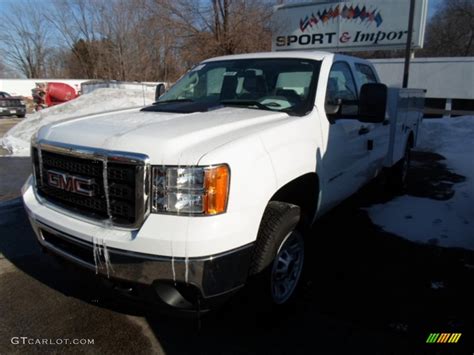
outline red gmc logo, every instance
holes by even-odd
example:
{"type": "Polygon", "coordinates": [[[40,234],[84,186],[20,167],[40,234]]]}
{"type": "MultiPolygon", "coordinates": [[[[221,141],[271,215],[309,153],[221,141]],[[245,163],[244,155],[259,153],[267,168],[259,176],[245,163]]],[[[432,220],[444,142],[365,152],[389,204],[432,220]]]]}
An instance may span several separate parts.
{"type": "Polygon", "coordinates": [[[92,187],[94,183],[94,179],[83,178],[52,170],[47,170],[47,182],[49,186],[66,191],[74,193],[81,195],[90,197],[94,196],[94,191],[92,187]]]}

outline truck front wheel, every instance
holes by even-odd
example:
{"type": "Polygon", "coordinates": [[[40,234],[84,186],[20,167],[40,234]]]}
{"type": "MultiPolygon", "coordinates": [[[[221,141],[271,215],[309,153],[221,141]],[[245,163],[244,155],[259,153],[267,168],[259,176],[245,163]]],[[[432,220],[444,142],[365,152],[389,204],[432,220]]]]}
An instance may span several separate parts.
{"type": "Polygon", "coordinates": [[[250,272],[256,275],[256,284],[262,296],[276,304],[284,304],[289,302],[294,296],[302,273],[304,262],[304,239],[302,234],[298,227],[300,219],[300,209],[298,206],[282,202],[272,201],[268,205],[263,216],[254,250],[250,272]]]}

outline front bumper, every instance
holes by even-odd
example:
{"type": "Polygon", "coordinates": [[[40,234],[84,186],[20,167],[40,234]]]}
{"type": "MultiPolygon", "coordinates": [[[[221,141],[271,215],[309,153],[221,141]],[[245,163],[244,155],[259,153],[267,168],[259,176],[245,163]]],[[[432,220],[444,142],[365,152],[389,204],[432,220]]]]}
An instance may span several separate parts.
{"type": "Polygon", "coordinates": [[[193,258],[173,258],[132,252],[91,244],[29,218],[36,233],[40,244],[47,250],[72,262],[113,280],[135,283],[153,287],[158,297],[165,303],[172,307],[192,310],[197,307],[196,302],[199,298],[202,307],[208,304],[212,304],[214,298],[232,293],[245,284],[252,251],[252,244],[222,254],[205,257],[193,258]]]}
{"type": "MultiPolygon", "coordinates": [[[[213,305],[244,285],[247,279],[253,245],[252,243],[226,251],[205,256],[187,257],[175,257],[159,255],[158,248],[161,244],[158,239],[153,244],[149,239],[148,250],[137,251],[132,248],[135,242],[144,238],[136,237],[141,232],[120,231],[98,226],[64,215],[41,204],[35,197],[30,179],[23,188],[23,199],[30,222],[41,246],[48,251],[70,262],[83,267],[120,284],[128,283],[149,286],[160,300],[171,307],[188,310],[205,309],[207,305],[213,305]]],[[[174,230],[168,224],[165,229],[169,232],[176,232],[180,230],[178,224],[174,230]]],[[[163,232],[163,226],[154,233],[163,232]]],[[[207,243],[204,239],[201,243],[207,243]]]]}

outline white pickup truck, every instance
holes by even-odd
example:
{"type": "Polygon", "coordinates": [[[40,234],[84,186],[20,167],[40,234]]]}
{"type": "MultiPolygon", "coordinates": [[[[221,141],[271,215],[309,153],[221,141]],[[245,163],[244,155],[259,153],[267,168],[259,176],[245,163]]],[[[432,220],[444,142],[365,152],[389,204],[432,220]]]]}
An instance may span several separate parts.
{"type": "Polygon", "coordinates": [[[33,174],[23,188],[23,198],[31,223],[41,245],[45,249],[123,285],[149,285],[157,298],[170,307],[185,310],[205,309],[242,287],[248,279],[257,275],[263,292],[276,304],[286,304],[295,294],[305,259],[304,238],[318,238],[304,232],[323,214],[355,192],[386,168],[389,172],[392,186],[402,188],[406,177],[410,150],[415,146],[422,115],[424,90],[388,88],[379,82],[378,75],[369,61],[325,52],[295,51],[234,55],[206,60],[190,71],[149,107],[72,119],[42,127],[32,140],[33,174]]]}

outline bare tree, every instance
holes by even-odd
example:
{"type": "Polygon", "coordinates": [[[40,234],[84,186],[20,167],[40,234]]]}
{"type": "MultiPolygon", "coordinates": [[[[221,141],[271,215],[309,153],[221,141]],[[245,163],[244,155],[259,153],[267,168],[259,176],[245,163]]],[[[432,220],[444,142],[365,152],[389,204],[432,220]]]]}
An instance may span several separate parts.
{"type": "Polygon", "coordinates": [[[51,48],[48,52],[47,60],[45,64],[46,78],[75,78],[69,75],[70,73],[68,66],[67,60],[66,60],[70,53],[68,49],[61,47],[56,48],[51,48]]]}
{"type": "Polygon", "coordinates": [[[474,2],[471,0],[445,0],[438,8],[428,24],[426,31],[425,48],[420,53],[420,55],[427,56],[474,56],[474,2]]]}
{"type": "Polygon", "coordinates": [[[0,78],[4,78],[8,77],[8,71],[6,66],[2,61],[0,58],[0,78]]]}
{"type": "Polygon", "coordinates": [[[99,79],[132,80],[155,80],[159,78],[160,37],[162,36],[158,18],[152,17],[148,10],[149,0],[73,0],[69,1],[61,0],[54,0],[52,10],[48,15],[48,19],[61,36],[64,45],[70,49],[70,54],[65,55],[66,66],[71,76],[99,79]]]}
{"type": "Polygon", "coordinates": [[[270,50],[271,41],[270,20],[273,1],[227,0],[212,0],[205,2],[197,0],[155,0],[155,11],[164,18],[163,27],[174,29],[172,35],[176,46],[178,47],[179,55],[184,67],[189,67],[205,58],[222,55],[270,50]]]}
{"type": "Polygon", "coordinates": [[[159,28],[158,24],[150,15],[147,11],[146,4],[146,0],[112,0],[101,8],[100,17],[101,20],[98,29],[101,36],[109,41],[110,46],[105,47],[107,61],[105,62],[116,79],[123,80],[146,80],[145,78],[150,76],[150,67],[157,64],[152,61],[157,58],[157,52],[156,48],[160,48],[161,42],[159,36],[159,28]]]}
{"type": "Polygon", "coordinates": [[[48,51],[49,39],[50,34],[48,26],[42,14],[37,8],[32,1],[18,3],[12,3],[9,7],[8,15],[5,13],[0,16],[0,39],[4,44],[2,51],[2,56],[7,63],[19,69],[27,78],[37,78],[46,76],[45,67],[45,63],[48,51]]]}
{"type": "Polygon", "coordinates": [[[72,55],[64,59],[74,68],[73,74],[81,77],[94,78],[100,77],[97,72],[98,60],[97,49],[94,44],[95,41],[99,36],[97,32],[98,14],[100,8],[104,2],[97,0],[54,0],[51,5],[48,12],[45,16],[48,21],[56,31],[63,45],[71,50],[72,55]]]}
{"type": "Polygon", "coordinates": [[[271,8],[275,0],[92,0],[53,0],[42,7],[46,10],[41,13],[31,4],[25,7],[22,13],[18,8],[13,18],[9,12],[8,17],[19,24],[5,23],[8,46],[13,65],[20,68],[28,76],[45,75],[99,79],[138,80],[152,81],[157,80],[174,81],[187,69],[205,58],[221,55],[270,50],[270,24],[271,8]],[[26,11],[34,11],[33,17],[26,20],[26,11]]]}

